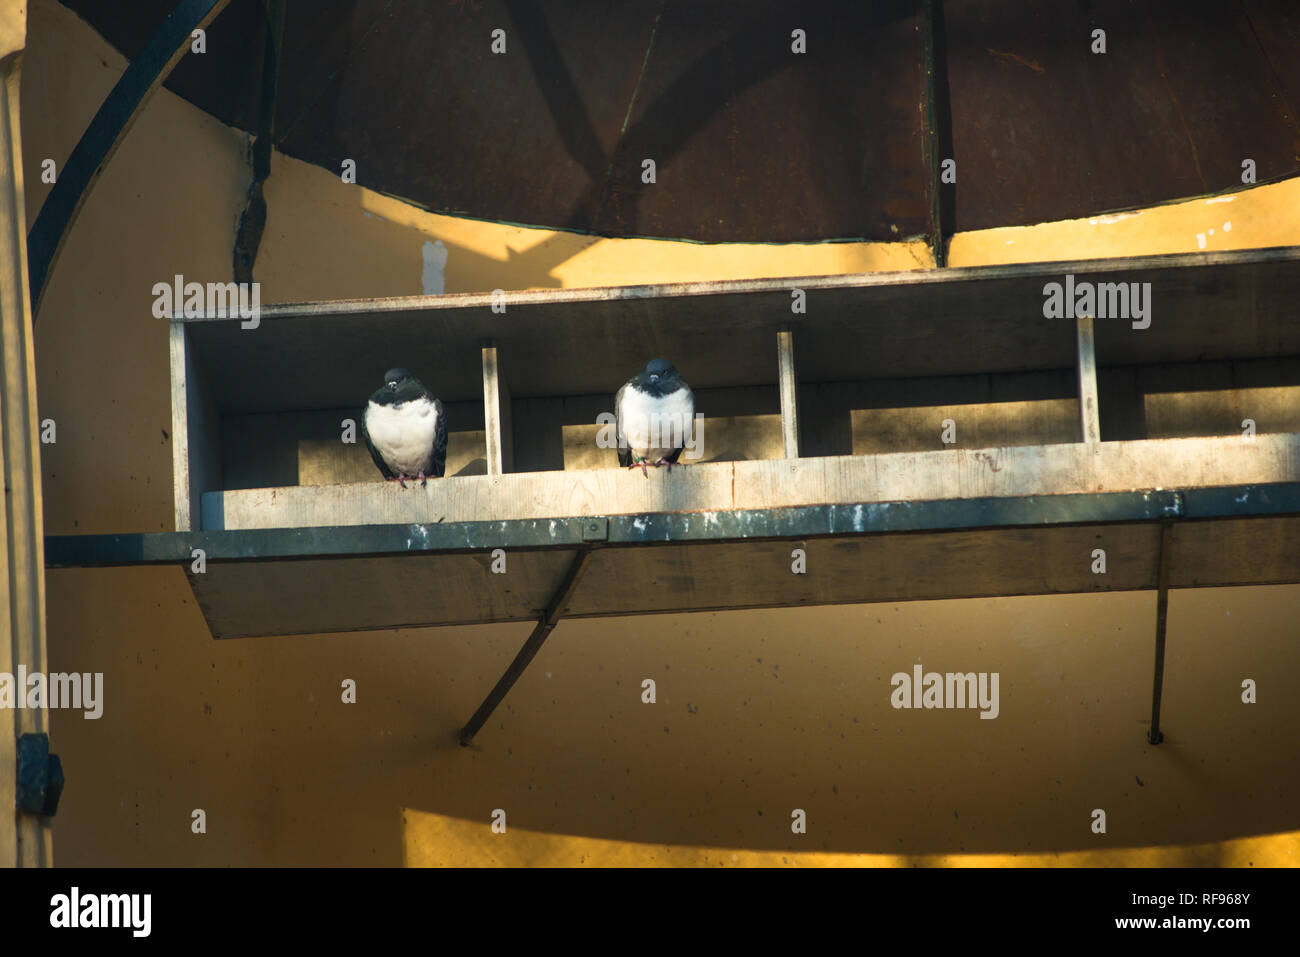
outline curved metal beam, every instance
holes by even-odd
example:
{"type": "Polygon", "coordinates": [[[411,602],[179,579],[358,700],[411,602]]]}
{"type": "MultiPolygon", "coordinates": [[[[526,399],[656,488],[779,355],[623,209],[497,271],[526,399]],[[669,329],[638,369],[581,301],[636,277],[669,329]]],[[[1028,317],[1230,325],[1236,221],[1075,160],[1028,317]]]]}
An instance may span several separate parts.
{"type": "Polygon", "coordinates": [[[192,31],[204,28],[227,7],[229,0],[181,0],[137,57],[130,64],[96,114],[63,167],[28,236],[29,284],[34,321],[47,280],[71,225],[100,173],[138,116],[144,104],[189,49],[192,31]]]}

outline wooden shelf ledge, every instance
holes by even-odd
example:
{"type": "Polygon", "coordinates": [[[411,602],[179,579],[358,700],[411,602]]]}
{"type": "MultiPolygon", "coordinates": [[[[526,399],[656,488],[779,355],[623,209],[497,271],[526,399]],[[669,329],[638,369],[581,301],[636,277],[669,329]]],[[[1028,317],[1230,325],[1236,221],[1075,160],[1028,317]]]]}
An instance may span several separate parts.
{"type": "Polygon", "coordinates": [[[1300,434],[1279,433],[1244,441],[1241,437],[1186,438],[887,454],[699,464],[642,473],[614,468],[445,478],[403,488],[389,482],[235,490],[202,495],[202,529],[223,530],[562,518],[576,516],[720,511],[830,504],[909,502],[949,499],[1220,486],[1300,481],[1300,434]]]}

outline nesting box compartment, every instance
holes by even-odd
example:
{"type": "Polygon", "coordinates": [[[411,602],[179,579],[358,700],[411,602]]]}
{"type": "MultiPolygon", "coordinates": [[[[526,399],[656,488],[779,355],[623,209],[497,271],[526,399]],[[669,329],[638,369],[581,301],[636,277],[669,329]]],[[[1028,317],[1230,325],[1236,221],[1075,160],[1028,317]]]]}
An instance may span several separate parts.
{"type": "Polygon", "coordinates": [[[846,276],[368,300],[265,307],[256,329],[232,319],[177,319],[172,326],[177,529],[197,530],[517,519],[1086,491],[1286,480],[1291,434],[1300,430],[1300,321],[1293,306],[1300,266],[1295,249],[846,276]],[[611,412],[617,388],[656,355],[671,359],[695,390],[703,427],[698,461],[648,479],[618,470],[614,450],[597,447],[598,415],[611,412]],[[342,440],[388,367],[406,365],[446,403],[450,431],[447,477],[406,491],[381,481],[360,440],[342,440]],[[1073,283],[1150,283],[1151,322],[1098,317],[1089,324],[1044,315],[1044,289],[1070,275],[1073,283]],[[1257,408],[1256,426],[1264,444],[1241,445],[1240,410],[1257,408]],[[1220,436],[1214,447],[1186,440],[1220,436]]]}
{"type": "Polygon", "coordinates": [[[257,329],[234,320],[186,319],[171,326],[177,533],[171,538],[107,541],[96,554],[187,555],[202,547],[211,561],[189,579],[214,636],[229,637],[538,619],[579,561],[590,564],[583,587],[561,609],[565,615],[603,615],[846,602],[1148,588],[1168,554],[1160,526],[1178,521],[1172,587],[1300,580],[1300,309],[1300,249],[677,285],[529,291],[500,295],[465,295],[281,305],[264,308],[257,329]],[[614,392],[653,356],[671,359],[694,389],[704,421],[701,460],[672,470],[620,470],[614,450],[596,448],[597,416],[612,412],[614,392]],[[408,367],[445,402],[451,431],[447,477],[403,488],[381,480],[363,446],[341,440],[388,367],[408,367]],[[1069,275],[1076,281],[1151,283],[1151,321],[1044,314],[1045,289],[1069,275]],[[1102,542],[1112,567],[1103,577],[1078,559],[1102,542]],[[790,574],[791,547],[802,547],[817,574],[790,574]],[[1253,418],[1257,434],[1243,438],[1240,419],[1253,418]]]}

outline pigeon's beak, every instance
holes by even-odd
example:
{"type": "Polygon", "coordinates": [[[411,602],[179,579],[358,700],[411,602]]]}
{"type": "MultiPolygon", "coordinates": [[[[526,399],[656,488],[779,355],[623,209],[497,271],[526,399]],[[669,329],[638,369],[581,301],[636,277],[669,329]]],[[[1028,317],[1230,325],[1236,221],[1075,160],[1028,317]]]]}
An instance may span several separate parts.
{"type": "Polygon", "coordinates": [[[659,374],[651,374],[649,378],[652,383],[657,382],[659,378],[659,374]]]}

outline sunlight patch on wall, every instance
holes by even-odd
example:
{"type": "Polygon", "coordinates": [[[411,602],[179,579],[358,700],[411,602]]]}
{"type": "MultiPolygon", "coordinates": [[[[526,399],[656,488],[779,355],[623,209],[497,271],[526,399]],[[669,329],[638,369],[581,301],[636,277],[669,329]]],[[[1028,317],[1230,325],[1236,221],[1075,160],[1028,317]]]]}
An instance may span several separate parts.
{"type": "Polygon", "coordinates": [[[1274,184],[1262,185],[1225,196],[1195,199],[1141,210],[1026,226],[1002,227],[956,234],[949,250],[949,266],[963,266],[1235,250],[1300,245],[1300,218],[1294,213],[1300,206],[1300,177],[1274,184]]]}
{"type": "Polygon", "coordinates": [[[912,854],[840,853],[635,843],[529,830],[506,823],[506,833],[493,833],[489,816],[473,821],[403,807],[401,816],[404,864],[409,867],[571,867],[575,866],[608,867],[981,867],[1010,866],[1039,867],[1197,867],[1292,867],[1300,865],[1300,830],[1205,844],[1102,849],[1059,853],[930,855],[912,854]]]}

